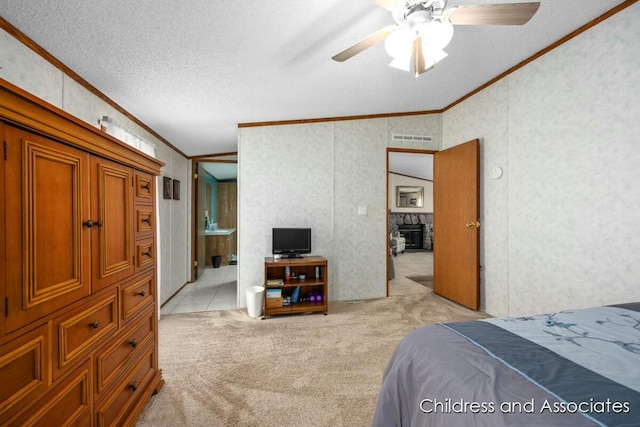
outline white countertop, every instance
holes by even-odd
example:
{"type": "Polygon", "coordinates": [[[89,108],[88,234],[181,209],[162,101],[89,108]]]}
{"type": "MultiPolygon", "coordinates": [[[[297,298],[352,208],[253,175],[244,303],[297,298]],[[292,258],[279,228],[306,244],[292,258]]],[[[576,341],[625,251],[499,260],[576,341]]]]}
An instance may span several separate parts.
{"type": "Polygon", "coordinates": [[[236,229],[234,228],[230,228],[228,229],[223,229],[207,230],[205,231],[205,235],[210,236],[208,235],[214,236],[219,235],[217,236],[226,235],[230,235],[236,231],[236,229]]]}

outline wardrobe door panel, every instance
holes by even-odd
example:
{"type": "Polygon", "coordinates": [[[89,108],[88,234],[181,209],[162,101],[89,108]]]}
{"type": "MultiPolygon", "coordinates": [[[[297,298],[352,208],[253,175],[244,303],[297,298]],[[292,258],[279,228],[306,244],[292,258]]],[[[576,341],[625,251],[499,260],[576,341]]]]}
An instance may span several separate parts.
{"type": "MultiPolygon", "coordinates": [[[[5,207],[5,161],[0,161],[0,240],[3,243],[0,243],[0,271],[4,273],[0,273],[0,301],[4,301],[6,296],[5,292],[6,288],[5,265],[6,258],[5,257],[5,228],[6,224],[5,207]]],[[[6,126],[0,122],[0,138],[2,141],[6,141],[5,131],[6,133],[6,126]]],[[[4,335],[5,331],[4,321],[0,327],[0,336],[4,335]]]]}
{"type": "Polygon", "coordinates": [[[15,128],[7,128],[6,195],[7,239],[6,294],[8,302],[7,331],[13,331],[91,293],[91,231],[83,224],[90,219],[89,156],[83,152],[40,136],[15,128]]]}
{"type": "Polygon", "coordinates": [[[130,276],[134,273],[134,240],[132,211],[133,203],[133,169],[100,158],[94,157],[92,161],[93,180],[92,207],[92,215],[94,219],[93,244],[94,255],[93,268],[93,292],[102,289],[130,276]]]}

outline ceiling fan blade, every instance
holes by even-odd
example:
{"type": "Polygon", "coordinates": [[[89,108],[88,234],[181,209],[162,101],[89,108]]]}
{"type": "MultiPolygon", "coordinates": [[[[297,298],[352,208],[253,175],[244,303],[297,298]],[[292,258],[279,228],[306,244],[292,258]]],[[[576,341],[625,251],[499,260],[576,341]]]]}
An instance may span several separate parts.
{"type": "Polygon", "coordinates": [[[415,77],[417,78],[419,75],[433,68],[433,66],[427,68],[423,48],[422,37],[417,37],[413,43],[413,55],[412,53],[413,60],[415,77]]]}
{"type": "Polygon", "coordinates": [[[480,5],[463,5],[449,9],[444,11],[444,19],[455,25],[522,25],[528,22],[538,10],[540,2],[527,2],[525,3],[488,4],[480,5]]]}
{"type": "Polygon", "coordinates": [[[342,62],[346,60],[384,40],[395,30],[396,26],[388,26],[372,34],[363,40],[359,42],[339,53],[333,56],[332,59],[339,62],[342,62]]]}

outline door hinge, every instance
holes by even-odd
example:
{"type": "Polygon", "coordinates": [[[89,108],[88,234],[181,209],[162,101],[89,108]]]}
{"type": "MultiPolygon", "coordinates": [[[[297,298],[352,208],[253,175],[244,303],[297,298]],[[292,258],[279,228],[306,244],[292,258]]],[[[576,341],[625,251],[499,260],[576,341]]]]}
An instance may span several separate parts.
{"type": "Polygon", "coordinates": [[[195,259],[193,264],[195,268],[196,267],[198,266],[198,261],[196,260],[195,259]]]}
{"type": "Polygon", "coordinates": [[[5,317],[8,317],[9,315],[9,302],[8,298],[5,298],[5,317]]]}
{"type": "Polygon", "coordinates": [[[196,173],[195,172],[193,178],[196,179],[198,178],[198,174],[196,173]]]}
{"type": "Polygon", "coordinates": [[[8,158],[8,146],[5,140],[4,142],[4,149],[3,147],[4,153],[4,160],[7,160],[8,158]]]}

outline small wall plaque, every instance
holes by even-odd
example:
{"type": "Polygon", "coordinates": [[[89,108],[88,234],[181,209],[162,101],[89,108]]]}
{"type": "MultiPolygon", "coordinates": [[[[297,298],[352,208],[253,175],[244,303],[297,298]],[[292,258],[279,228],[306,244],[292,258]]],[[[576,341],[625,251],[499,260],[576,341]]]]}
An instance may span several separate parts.
{"type": "Polygon", "coordinates": [[[173,199],[176,200],[180,200],[180,181],[174,179],[173,182],[173,199]]]}
{"type": "Polygon", "coordinates": [[[163,177],[163,198],[166,199],[171,199],[172,197],[172,182],[171,178],[167,177],[163,177]]]}

